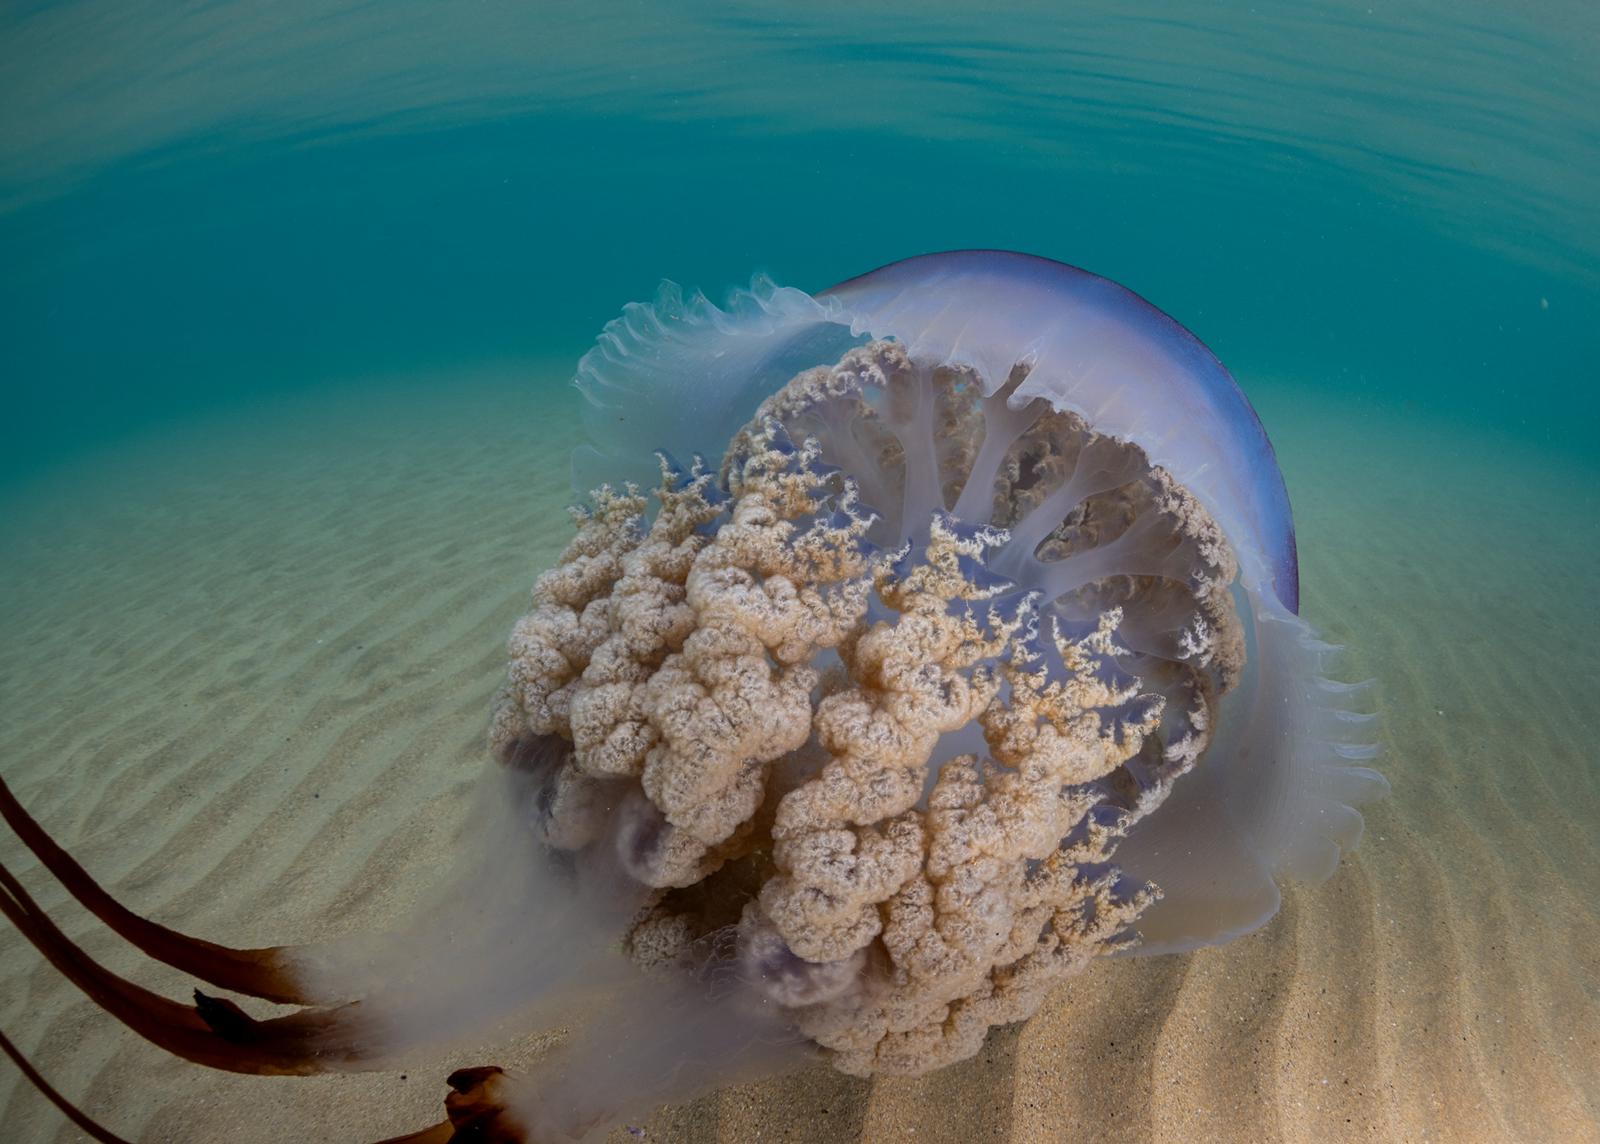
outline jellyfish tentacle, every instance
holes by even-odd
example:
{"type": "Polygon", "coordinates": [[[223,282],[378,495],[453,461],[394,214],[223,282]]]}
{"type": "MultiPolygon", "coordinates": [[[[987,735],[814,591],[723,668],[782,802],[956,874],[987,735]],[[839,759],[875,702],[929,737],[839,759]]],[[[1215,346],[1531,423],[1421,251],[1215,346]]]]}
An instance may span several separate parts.
{"type": "Polygon", "coordinates": [[[523,1144],[531,1139],[511,1109],[507,1094],[508,1077],[505,1071],[497,1066],[481,1066],[456,1070],[446,1080],[452,1091],[446,1096],[447,1122],[451,1135],[445,1139],[460,1144],[470,1141],[474,1144],[523,1144]]]}
{"type": "Polygon", "coordinates": [[[217,987],[278,1003],[305,1005],[329,999],[312,996],[295,977],[292,960],[295,947],[282,946],[242,949],[220,945],[179,932],[134,913],[104,889],[22,806],[4,781],[0,778],[0,815],[52,875],[70,892],[75,899],[120,936],[151,957],[217,987]]]}
{"type": "MultiPolygon", "coordinates": [[[[263,989],[249,962],[230,962],[227,955],[257,952],[229,950],[155,925],[120,906],[23,811],[8,789],[0,796],[13,827],[80,900],[121,935],[155,959],[234,992],[289,1004],[296,997],[362,996],[367,999],[306,1006],[290,1014],[258,1020],[230,1001],[195,990],[195,1005],[183,1005],[134,984],[106,970],[56,926],[10,870],[0,865],[0,911],[51,963],[101,1007],[137,1033],[170,1052],[209,1067],[245,1073],[302,1075],[319,1072],[374,1067],[417,1040],[417,1011],[428,1008],[434,1022],[471,1005],[464,990],[422,999],[384,989],[381,982],[355,984],[348,978],[328,978],[312,970],[319,952],[338,960],[338,948],[314,946],[273,947],[265,952],[281,957],[280,969],[291,987],[263,989]],[[290,954],[306,958],[301,965],[287,961],[290,954]],[[367,997],[369,984],[379,992],[367,997]],[[225,972],[242,963],[241,972],[225,972]]],[[[513,786],[507,801],[520,804],[533,784],[513,786]]]]}
{"type": "MultiPolygon", "coordinates": [[[[256,1021],[233,1002],[195,990],[193,1006],[181,1004],[118,976],[100,965],[50,919],[11,870],[0,864],[0,913],[60,972],[98,1006],[134,1032],[167,1052],[205,1067],[253,1075],[303,1075],[373,1067],[385,1053],[385,1028],[362,1012],[358,1002],[329,1009],[307,1008],[283,1017],[256,1021]]],[[[133,915],[109,896],[22,808],[10,791],[0,782],[0,797],[6,819],[39,858],[89,909],[143,951],[175,967],[213,963],[213,950],[225,955],[237,952],[192,939],[133,915]]],[[[519,1126],[482,1097],[482,1078],[499,1069],[462,1070],[451,1077],[447,1121],[379,1144],[523,1144],[527,1140],[519,1126]]],[[[0,1047],[31,1083],[83,1132],[103,1144],[128,1143],[90,1118],[48,1083],[9,1039],[0,1032],[0,1047]]],[[[258,980],[247,973],[220,974],[226,987],[258,980]]]]}
{"type": "Polygon", "coordinates": [[[198,1007],[182,1005],[115,975],[92,959],[48,918],[9,870],[0,865],[0,911],[50,963],[98,1005],[139,1035],[169,1052],[199,1064],[228,1071],[270,1075],[304,1075],[325,1071],[336,1062],[325,1059],[272,1053],[228,1040],[208,1023],[198,1007]]]}
{"type": "Polygon", "coordinates": [[[386,1138],[375,1144],[461,1144],[456,1137],[456,1128],[448,1119],[421,1130],[401,1136],[386,1138]]]}
{"type": "MultiPolygon", "coordinates": [[[[449,1119],[419,1131],[374,1142],[378,1144],[468,1144],[527,1144],[527,1138],[516,1125],[502,1116],[499,1123],[494,1122],[495,1116],[504,1112],[504,1106],[482,1089],[485,1075],[502,1073],[497,1067],[458,1070],[447,1079],[453,1091],[445,1100],[449,1119]],[[499,1133],[484,1133],[490,1127],[499,1133]]],[[[27,1081],[48,1100],[83,1133],[101,1144],[132,1144],[128,1140],[104,1127],[52,1086],[10,1039],[0,1030],[0,1051],[10,1058],[27,1081]]]]}
{"type": "Polygon", "coordinates": [[[0,1031],[0,1048],[13,1062],[26,1079],[77,1127],[88,1136],[102,1144],[132,1144],[122,1137],[116,1135],[91,1118],[52,1086],[48,1082],[4,1033],[0,1031]]]}

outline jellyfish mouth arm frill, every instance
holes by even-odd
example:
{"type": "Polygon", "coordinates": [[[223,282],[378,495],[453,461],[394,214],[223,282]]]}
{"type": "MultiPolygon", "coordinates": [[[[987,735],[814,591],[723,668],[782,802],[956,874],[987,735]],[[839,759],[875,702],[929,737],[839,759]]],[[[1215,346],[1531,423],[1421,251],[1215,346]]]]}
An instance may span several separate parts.
{"type": "Polygon", "coordinates": [[[795,377],[760,404],[726,450],[715,486],[704,463],[662,463],[653,516],[632,490],[598,489],[570,551],[534,590],[534,607],[512,638],[513,665],[494,720],[496,752],[508,760],[540,736],[559,741],[543,829],[548,842],[584,847],[612,806],[633,824],[618,831],[628,872],[658,892],[628,939],[636,957],[653,966],[728,928],[753,984],[846,1072],[917,1074],[972,1054],[990,1026],[1031,1014],[1053,980],[1137,939],[1132,925],[1157,895],[1115,867],[1116,844],[1202,755],[1218,697],[1232,682],[1242,644],[1227,587],[1237,567],[1205,509],[1134,446],[1094,432],[1079,415],[985,391],[973,367],[924,367],[898,343],[876,340],[795,377]]]}

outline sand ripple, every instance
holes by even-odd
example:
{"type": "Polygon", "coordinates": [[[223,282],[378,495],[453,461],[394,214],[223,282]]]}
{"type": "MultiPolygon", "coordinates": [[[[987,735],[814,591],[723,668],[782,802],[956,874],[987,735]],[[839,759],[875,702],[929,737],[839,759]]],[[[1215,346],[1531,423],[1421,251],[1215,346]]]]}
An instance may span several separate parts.
{"type": "MultiPolygon", "coordinates": [[[[1220,951],[1104,964],[1065,985],[1029,1025],[996,1032],[980,1057],[931,1078],[864,1083],[818,1068],[663,1111],[642,1127],[647,1139],[696,1141],[1399,1140],[1600,1140],[1600,776],[1594,747],[1599,543],[1591,504],[1597,473],[1465,430],[1429,441],[1373,433],[1393,411],[1316,409],[1304,393],[1270,391],[1264,407],[1297,498],[1307,615],[1350,646],[1348,674],[1378,676],[1392,799],[1371,811],[1363,850],[1324,887],[1292,890],[1273,925],[1220,951]]],[[[129,903],[169,923],[234,945],[315,938],[385,923],[417,899],[450,849],[483,751],[486,706],[502,669],[501,645],[537,570],[563,542],[568,395],[553,388],[552,417],[529,422],[521,383],[478,377],[349,392],[187,426],[70,464],[4,497],[0,538],[0,760],[19,797],[129,903]]],[[[55,977],[11,930],[0,930],[0,1022],[56,1083],[114,1130],[142,1140],[366,1139],[419,1127],[436,1116],[449,1067],[524,1056],[524,1046],[490,1046],[400,1074],[287,1080],[215,1076],[168,1058],[116,1026],[55,977]]],[[[2,851],[76,939],[111,968],[175,997],[187,986],[178,974],[147,965],[44,882],[9,841],[2,851]]],[[[8,1070],[0,1073],[0,1119],[6,1139],[71,1141],[80,1137],[8,1070]]]]}

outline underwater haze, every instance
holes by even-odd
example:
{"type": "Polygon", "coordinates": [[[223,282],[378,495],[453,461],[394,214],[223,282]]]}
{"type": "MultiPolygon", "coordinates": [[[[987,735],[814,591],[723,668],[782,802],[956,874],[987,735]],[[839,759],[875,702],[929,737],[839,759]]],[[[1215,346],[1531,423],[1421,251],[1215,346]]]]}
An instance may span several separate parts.
{"type": "MultiPolygon", "coordinates": [[[[633,3],[146,3],[87,0],[0,8],[0,769],[19,797],[100,878],[149,915],[230,945],[324,936],[393,920],[426,889],[462,823],[510,628],[536,575],[567,542],[568,457],[577,434],[576,364],[606,322],[669,279],[719,298],[757,273],[813,293],[898,258],[967,247],[1029,251],[1113,278],[1192,329],[1234,373],[1274,442],[1298,523],[1304,615],[1347,650],[1344,677],[1375,678],[1390,799],[1369,809],[1363,846],[1325,886],[1289,890],[1282,914],[1260,933],[1215,950],[1098,965],[970,1061],[924,1080],[853,1080],[820,1067],[665,1110],[631,1130],[655,1140],[1010,1140],[1375,1139],[1600,1141],[1600,486],[1600,14],[1591,0],[1538,3],[633,3]]],[[[129,1139],[371,1138],[432,1122],[450,1066],[531,1059],[543,1042],[496,1046],[411,1074],[314,1080],[201,1075],[104,1019],[8,929],[0,933],[0,1024],[61,1090],[129,1139]]],[[[0,1137],[80,1139],[14,1072],[0,1072],[0,1137]]],[[[85,946],[125,973],[138,962],[102,935],[85,946]]],[[[141,983],[180,996],[182,976],[151,971],[141,983]]],[[[37,869],[8,838],[3,854],[25,880],[37,869]]]]}

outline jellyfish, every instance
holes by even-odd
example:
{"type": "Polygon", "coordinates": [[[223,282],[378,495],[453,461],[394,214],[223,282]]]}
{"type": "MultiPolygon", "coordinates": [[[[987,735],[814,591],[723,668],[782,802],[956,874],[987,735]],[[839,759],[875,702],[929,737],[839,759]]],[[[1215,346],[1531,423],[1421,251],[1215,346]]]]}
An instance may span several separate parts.
{"type": "Polygon", "coordinates": [[[670,286],[609,324],[577,370],[586,440],[574,451],[575,533],[511,633],[470,844],[436,899],[396,933],[319,945],[240,951],[176,933],[121,907],[0,788],[0,810],[43,865],[110,926],[149,954],[228,991],[300,1007],[286,1016],[253,1017],[237,1003],[199,991],[189,1007],[112,977],[60,933],[7,871],[0,908],[58,967],[134,1031],[199,1064],[265,1074],[385,1067],[421,1050],[544,1025],[570,1029],[566,1040],[523,1076],[490,1066],[453,1073],[445,1123],[406,1140],[579,1141],[669,1099],[820,1056],[850,1075],[917,1075],[973,1056],[992,1027],[1028,1019],[1054,984],[1103,957],[1151,956],[1225,943],[1268,922],[1286,879],[1325,880],[1363,831],[1358,807],[1386,791],[1360,687],[1330,678],[1333,649],[1299,616],[1296,544],[1286,489],[1260,420],[1218,359],[1177,322],[1114,282],[1047,259],[994,250],[911,257],[813,295],[759,278],[721,307],[670,286]]]}

